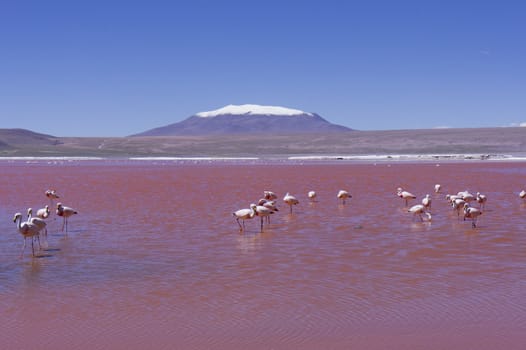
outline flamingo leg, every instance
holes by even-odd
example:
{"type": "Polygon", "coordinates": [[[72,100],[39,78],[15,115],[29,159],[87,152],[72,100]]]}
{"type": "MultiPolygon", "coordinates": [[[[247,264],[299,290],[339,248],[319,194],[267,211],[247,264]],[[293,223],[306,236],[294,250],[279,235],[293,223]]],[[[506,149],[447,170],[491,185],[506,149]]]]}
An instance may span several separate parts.
{"type": "MultiPolygon", "coordinates": [[[[236,221],[238,224],[241,232],[243,229],[243,228],[239,222],[239,218],[236,218],[236,221]]],[[[243,223],[244,225],[244,222],[243,223]]]]}
{"type": "Polygon", "coordinates": [[[34,249],[34,241],[33,236],[31,240],[32,244],[32,252],[33,258],[35,256],[34,249]]]}
{"type": "Polygon", "coordinates": [[[260,232],[263,232],[263,218],[262,216],[260,221],[261,223],[260,228],[260,232]]]}
{"type": "Polygon", "coordinates": [[[23,255],[26,245],[26,237],[24,237],[24,241],[22,251],[20,256],[22,259],[23,255]]]}
{"type": "MultiPolygon", "coordinates": [[[[42,233],[43,237],[43,245],[44,249],[47,249],[48,248],[47,233],[47,226],[42,233]]],[[[40,232],[39,234],[39,243],[40,241],[40,232]]]]}

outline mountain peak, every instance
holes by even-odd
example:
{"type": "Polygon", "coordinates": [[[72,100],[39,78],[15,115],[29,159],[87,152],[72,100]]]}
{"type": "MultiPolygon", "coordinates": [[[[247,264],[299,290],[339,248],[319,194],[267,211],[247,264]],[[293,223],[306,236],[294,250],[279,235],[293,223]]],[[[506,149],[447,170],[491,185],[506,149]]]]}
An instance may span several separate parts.
{"type": "Polygon", "coordinates": [[[195,114],[195,116],[204,118],[215,117],[221,115],[265,115],[272,116],[270,115],[283,116],[293,116],[304,115],[313,116],[313,114],[305,112],[300,110],[287,108],[278,106],[265,106],[254,104],[232,105],[232,104],[212,111],[202,112],[195,114]]]}
{"type": "Polygon", "coordinates": [[[131,136],[160,136],[183,135],[208,135],[255,134],[287,134],[333,132],[345,132],[353,130],[343,126],[332,124],[315,113],[308,113],[300,110],[274,106],[264,106],[252,104],[230,105],[211,111],[197,113],[180,122],[149,130],[131,136]]]}

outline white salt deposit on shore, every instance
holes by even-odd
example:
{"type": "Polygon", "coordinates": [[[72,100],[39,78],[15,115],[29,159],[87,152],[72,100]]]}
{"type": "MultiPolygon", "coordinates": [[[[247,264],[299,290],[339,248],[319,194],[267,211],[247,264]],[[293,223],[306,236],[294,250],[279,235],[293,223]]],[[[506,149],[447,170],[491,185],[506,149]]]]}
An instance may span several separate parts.
{"type": "Polygon", "coordinates": [[[526,161],[526,156],[518,156],[495,154],[407,154],[389,155],[385,154],[383,155],[342,155],[320,156],[315,155],[313,156],[294,156],[286,158],[289,160],[347,160],[370,161],[416,161],[420,160],[425,161],[448,160],[503,160],[526,161]]]}
{"type": "Polygon", "coordinates": [[[256,161],[260,160],[299,161],[337,161],[341,160],[350,161],[438,161],[468,161],[473,160],[484,161],[488,160],[495,161],[526,161],[526,155],[485,154],[372,154],[370,155],[311,155],[307,156],[271,157],[133,157],[117,158],[93,157],[0,157],[0,161],[23,161],[27,163],[36,162],[65,162],[88,161],[107,161],[105,160],[120,161],[126,160],[133,161],[208,161],[256,161]]]}

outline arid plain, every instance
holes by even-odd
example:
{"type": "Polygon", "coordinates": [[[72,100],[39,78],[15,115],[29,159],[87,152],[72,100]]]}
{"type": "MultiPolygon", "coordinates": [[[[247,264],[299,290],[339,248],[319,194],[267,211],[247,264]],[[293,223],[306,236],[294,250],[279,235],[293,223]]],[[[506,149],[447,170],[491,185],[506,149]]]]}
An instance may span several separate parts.
{"type": "Polygon", "coordinates": [[[6,157],[29,156],[82,156],[105,157],[262,157],[279,158],[293,156],[319,156],[395,154],[526,154],[526,127],[503,127],[498,128],[448,129],[402,130],[378,131],[354,131],[338,133],[279,134],[273,135],[228,135],[149,137],[111,137],[107,138],[93,137],[58,137],[33,133],[21,130],[6,129],[0,130],[0,156],[6,157]]]}

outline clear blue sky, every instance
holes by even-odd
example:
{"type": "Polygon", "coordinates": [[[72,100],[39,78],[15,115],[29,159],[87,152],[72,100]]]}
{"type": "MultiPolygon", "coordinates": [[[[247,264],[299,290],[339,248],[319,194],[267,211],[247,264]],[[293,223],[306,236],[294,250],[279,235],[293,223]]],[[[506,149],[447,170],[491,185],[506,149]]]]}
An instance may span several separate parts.
{"type": "Polygon", "coordinates": [[[228,104],[252,104],[275,105],[315,112],[332,122],[363,130],[447,127],[511,126],[526,122],[526,2],[518,1],[224,1],[20,1],[3,1],[0,5],[0,128],[24,128],[59,136],[123,136],[180,121],[197,112],[216,109],[228,104]]]}

